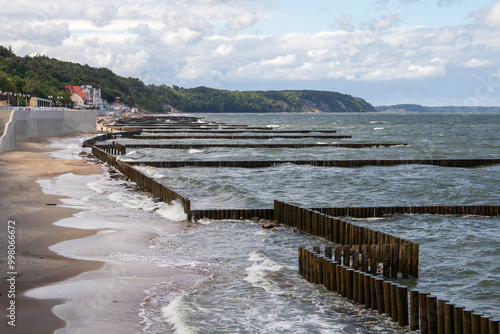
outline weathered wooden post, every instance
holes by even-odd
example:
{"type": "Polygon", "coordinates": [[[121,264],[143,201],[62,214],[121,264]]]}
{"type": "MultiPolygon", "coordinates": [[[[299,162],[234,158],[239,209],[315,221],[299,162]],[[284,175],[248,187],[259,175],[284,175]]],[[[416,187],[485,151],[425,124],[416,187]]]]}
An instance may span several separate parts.
{"type": "Polygon", "coordinates": [[[410,293],[410,327],[411,331],[415,331],[419,329],[419,292],[416,290],[411,290],[410,293]]]}
{"type": "Polygon", "coordinates": [[[437,312],[437,296],[428,295],[426,296],[427,310],[427,315],[428,333],[431,334],[437,334],[437,325],[438,321],[437,312]]]}

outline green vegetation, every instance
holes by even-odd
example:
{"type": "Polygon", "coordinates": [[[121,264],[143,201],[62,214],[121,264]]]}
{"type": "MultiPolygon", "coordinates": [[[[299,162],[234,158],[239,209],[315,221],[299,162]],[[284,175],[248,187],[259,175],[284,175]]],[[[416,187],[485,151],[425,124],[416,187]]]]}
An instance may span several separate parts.
{"type": "Polygon", "coordinates": [[[429,107],[420,105],[412,104],[397,104],[399,105],[383,106],[377,106],[376,109],[379,112],[435,112],[433,113],[439,112],[443,113],[458,112],[468,113],[473,112],[500,112],[500,107],[493,107],[471,106],[449,106],[429,107]]]}
{"type": "Polygon", "coordinates": [[[26,57],[18,57],[9,50],[0,46],[0,90],[21,93],[44,98],[50,96],[63,96],[63,104],[71,104],[70,96],[64,91],[64,86],[71,85],[89,85],[102,89],[102,97],[112,103],[117,95],[121,97],[122,101],[130,106],[153,112],[175,111],[192,113],[243,112],[373,112],[375,108],[363,99],[335,92],[304,90],[276,91],[237,91],[221,90],[204,87],[190,88],[171,87],[164,85],[145,85],[140,79],[119,77],[107,68],[94,68],[84,65],[52,59],[45,56],[26,57]]]}

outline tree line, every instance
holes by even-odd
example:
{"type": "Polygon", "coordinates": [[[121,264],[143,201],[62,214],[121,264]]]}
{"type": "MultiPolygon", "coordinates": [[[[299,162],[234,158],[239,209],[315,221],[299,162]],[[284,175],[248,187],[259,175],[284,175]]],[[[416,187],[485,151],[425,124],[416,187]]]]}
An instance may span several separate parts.
{"type": "Polygon", "coordinates": [[[147,85],[137,78],[123,77],[117,75],[107,68],[96,68],[84,65],[59,60],[40,55],[20,57],[15,55],[10,49],[0,46],[0,91],[7,92],[20,93],[47,99],[50,95],[63,97],[62,104],[73,105],[70,96],[63,90],[66,85],[90,85],[101,90],[103,98],[111,102],[118,96],[127,105],[151,112],[167,112],[174,111],[192,113],[223,113],[230,112],[239,113],[258,112],[262,113],[269,112],[371,112],[375,111],[374,107],[363,99],[336,92],[307,90],[265,91],[235,91],[215,89],[206,87],[184,88],[176,86],[158,85],[147,85]]]}

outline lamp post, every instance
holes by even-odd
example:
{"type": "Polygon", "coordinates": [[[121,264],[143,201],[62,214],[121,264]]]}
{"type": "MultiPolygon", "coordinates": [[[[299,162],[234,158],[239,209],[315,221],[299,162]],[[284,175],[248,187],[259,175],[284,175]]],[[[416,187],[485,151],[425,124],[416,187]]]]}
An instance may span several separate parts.
{"type": "Polygon", "coordinates": [[[19,109],[19,99],[22,94],[20,93],[15,93],[14,96],[16,96],[17,106],[19,109]]]}
{"type": "Polygon", "coordinates": [[[28,99],[30,98],[30,94],[24,94],[23,96],[25,99],[26,107],[28,107],[28,99]]]}
{"type": "Polygon", "coordinates": [[[50,107],[52,107],[52,101],[53,97],[54,96],[50,95],[48,97],[50,101],[50,107]]]}
{"type": "Polygon", "coordinates": [[[61,100],[64,98],[61,96],[57,96],[57,103],[59,108],[61,104],[61,100]]]}
{"type": "Polygon", "coordinates": [[[10,107],[10,97],[12,94],[12,92],[7,92],[4,94],[7,94],[7,107],[10,107]]]}

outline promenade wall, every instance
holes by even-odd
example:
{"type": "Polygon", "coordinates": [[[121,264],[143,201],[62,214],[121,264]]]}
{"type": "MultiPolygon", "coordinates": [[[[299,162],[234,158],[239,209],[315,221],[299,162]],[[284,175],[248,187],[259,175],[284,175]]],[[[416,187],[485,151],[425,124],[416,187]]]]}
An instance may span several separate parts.
{"type": "Polygon", "coordinates": [[[53,136],[60,136],[66,133],[78,132],[81,133],[97,133],[96,126],[97,111],[90,111],[34,110],[16,110],[11,112],[9,120],[5,125],[2,136],[0,138],[0,153],[6,151],[16,149],[16,141],[24,141],[32,137],[53,136]]]}

